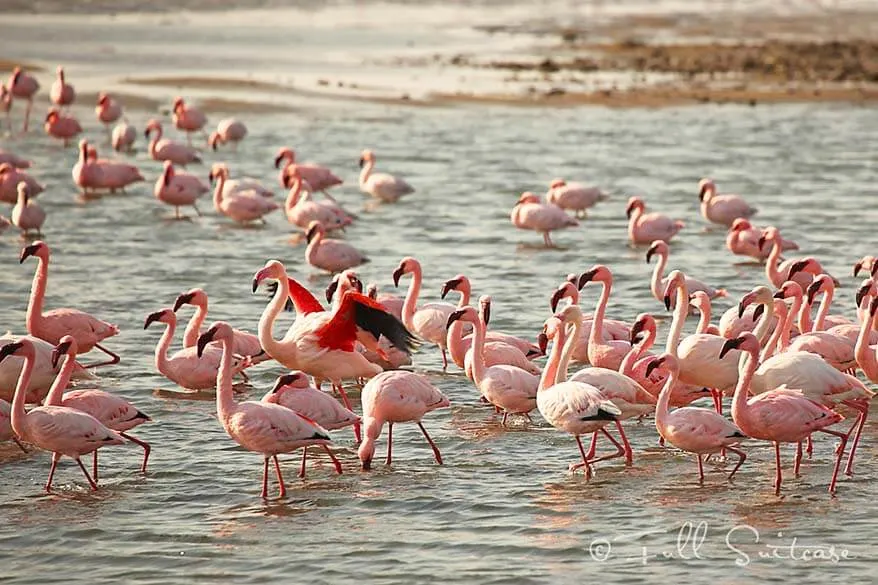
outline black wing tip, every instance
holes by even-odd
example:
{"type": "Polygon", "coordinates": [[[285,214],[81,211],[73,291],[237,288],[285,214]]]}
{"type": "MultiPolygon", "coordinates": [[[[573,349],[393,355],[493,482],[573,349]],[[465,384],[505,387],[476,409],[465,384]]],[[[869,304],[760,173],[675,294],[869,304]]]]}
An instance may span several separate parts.
{"type": "Polygon", "coordinates": [[[619,419],[619,415],[609,411],[602,408],[599,408],[596,414],[591,416],[583,417],[579,420],[586,421],[614,421],[619,419]]]}
{"type": "Polygon", "coordinates": [[[133,419],[141,419],[145,421],[152,421],[151,417],[144,413],[138,410],[135,415],[133,419]]]}

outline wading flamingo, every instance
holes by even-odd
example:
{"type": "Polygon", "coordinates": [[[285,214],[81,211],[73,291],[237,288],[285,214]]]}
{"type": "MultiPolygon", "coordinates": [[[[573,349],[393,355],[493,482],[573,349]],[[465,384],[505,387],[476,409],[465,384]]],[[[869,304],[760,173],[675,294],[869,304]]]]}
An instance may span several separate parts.
{"type": "Polygon", "coordinates": [[[211,133],[208,139],[208,144],[215,152],[220,144],[231,144],[234,151],[237,151],[238,144],[246,137],[248,130],[242,121],[232,118],[222,120],[218,123],[217,130],[211,133]]]}
{"type": "Polygon", "coordinates": [[[153,119],[147,123],[145,131],[145,136],[149,143],[148,149],[150,157],[154,160],[162,162],[168,160],[179,166],[186,166],[190,164],[202,162],[197,150],[190,146],[168,139],[162,139],[163,132],[162,125],[157,120],[153,119]]]}
{"type": "Polygon", "coordinates": [[[50,88],[50,99],[51,103],[60,108],[68,107],[72,105],[75,100],[76,94],[74,87],[65,81],[65,75],[63,67],[59,66],[57,69],[57,76],[55,81],[50,88]]]}
{"type": "Polygon", "coordinates": [[[728,194],[718,195],[714,182],[710,179],[704,178],[699,183],[699,199],[701,203],[700,208],[702,216],[708,221],[729,227],[733,224],[735,219],[742,218],[749,218],[757,213],[757,209],[752,207],[741,196],[728,194]]]}
{"type": "Polygon", "coordinates": [[[763,232],[759,240],[760,249],[765,245],[770,245],[770,252],[765,264],[765,271],[766,277],[771,284],[778,288],[787,280],[792,280],[796,282],[804,289],[812,282],[814,276],[826,273],[819,261],[812,257],[790,259],[779,263],[782,239],[779,230],[773,226],[769,226],[763,232]]]}
{"type": "Polygon", "coordinates": [[[326,231],[343,228],[352,223],[352,218],[345,213],[338,205],[328,201],[315,201],[309,192],[303,192],[303,181],[298,169],[294,168],[289,176],[291,185],[284,207],[287,220],[305,231],[313,221],[319,222],[326,231]]]}
{"type": "Polygon", "coordinates": [[[18,99],[25,99],[27,103],[22,131],[26,133],[28,131],[29,119],[33,103],[33,98],[41,86],[36,79],[31,75],[24,72],[21,67],[15,67],[9,80],[7,86],[13,98],[18,99]]]}
{"type": "MultiPolygon", "coordinates": [[[[580,292],[578,288],[579,276],[575,274],[568,274],[566,280],[554,291],[550,301],[550,306],[553,313],[557,311],[557,307],[564,298],[569,299],[571,304],[579,304],[580,292]]],[[[583,326],[580,332],[579,339],[575,343],[572,360],[588,364],[587,353],[587,345],[593,321],[593,314],[584,314],[583,326]]],[[[602,335],[604,340],[628,340],[630,336],[630,324],[621,321],[612,319],[604,319],[602,335]]]]}
{"type": "Polygon", "coordinates": [[[266,215],[278,209],[279,205],[273,201],[263,196],[255,190],[250,189],[228,193],[225,192],[225,184],[228,179],[229,171],[225,165],[219,164],[213,166],[209,175],[211,183],[216,181],[213,197],[214,208],[220,213],[236,222],[244,224],[258,220],[264,224],[266,215]]]}
{"type": "MultiPolygon", "coordinates": [[[[596,306],[591,330],[588,343],[588,358],[591,365],[618,371],[622,360],[631,348],[630,340],[604,340],[602,333],[605,313],[610,296],[613,282],[613,277],[609,268],[603,265],[596,265],[580,275],[578,285],[580,289],[588,283],[593,282],[601,284],[602,291],[596,306]]],[[[571,344],[576,340],[571,337],[571,344]]]]}
{"type": "Polygon", "coordinates": [[[659,240],[669,242],[685,225],[683,221],[671,219],[668,215],[655,212],[645,213],[646,205],[640,197],[630,197],[626,209],[626,215],[628,219],[628,236],[630,241],[635,244],[647,244],[659,240]]]}
{"type": "Polygon", "coordinates": [[[587,218],[587,210],[592,207],[598,202],[606,200],[607,196],[597,187],[591,187],[573,182],[569,183],[561,179],[555,179],[550,184],[549,189],[546,194],[546,200],[550,203],[554,204],[563,209],[573,211],[575,216],[579,218],[587,218]]]}
{"type": "MultiPolygon", "coordinates": [[[[655,299],[663,303],[664,298],[664,291],[668,282],[668,278],[664,276],[670,253],[668,244],[661,240],[655,240],[650,246],[646,254],[646,262],[650,263],[654,255],[659,258],[653,271],[650,283],[650,289],[655,299]]],[[[715,288],[697,279],[684,275],[687,290],[690,294],[700,290],[705,292],[710,299],[727,296],[726,290],[715,288]]],[[[676,306],[676,298],[672,298],[672,308],[676,306]]]]}
{"type": "Polygon", "coordinates": [[[359,178],[359,186],[361,191],[383,202],[393,203],[397,201],[403,196],[414,192],[414,188],[403,179],[386,173],[372,173],[376,158],[371,150],[363,150],[359,162],[361,170],[359,178]]]}
{"type": "Polygon", "coordinates": [[[328,167],[312,163],[296,163],[296,154],[294,150],[284,147],[279,150],[274,162],[276,168],[280,168],[281,163],[285,162],[280,175],[280,180],[282,185],[289,188],[292,182],[292,178],[297,174],[308,186],[308,191],[320,191],[324,192],[328,189],[343,183],[342,179],[335,175],[328,167]]]}
{"type": "Polygon", "coordinates": [[[173,103],[172,112],[172,119],[176,128],[186,132],[187,140],[191,146],[191,132],[202,131],[207,122],[206,115],[199,109],[186,104],[182,97],[176,97],[173,103]]]}
{"type": "Polygon", "coordinates": [[[136,128],[124,120],[113,128],[111,136],[111,143],[114,150],[118,152],[131,152],[137,136],[137,132],[136,128]]]}
{"type": "MultiPolygon", "coordinates": [[[[110,125],[114,123],[122,117],[122,107],[117,101],[108,94],[104,92],[100,92],[98,96],[97,104],[95,108],[95,113],[98,121],[105,126],[108,136],[111,136],[110,125]]],[[[120,148],[116,148],[114,143],[115,150],[121,150],[120,148]]],[[[133,126],[131,132],[134,133],[133,126]]],[[[132,137],[131,142],[135,139],[132,137]]]]}
{"type": "Polygon", "coordinates": [[[326,231],[322,223],[315,220],[310,223],[306,232],[306,239],[308,243],[305,253],[305,260],[312,267],[334,273],[349,269],[370,262],[367,257],[353,246],[342,240],[325,238],[326,231]]]}
{"type": "MultiPolygon", "coordinates": [[[[26,403],[40,403],[45,397],[60,369],[58,365],[52,363],[52,356],[54,345],[36,337],[28,335],[22,336],[16,336],[9,333],[0,336],[0,346],[27,338],[35,348],[35,358],[33,369],[26,392],[26,403]]],[[[25,361],[21,358],[7,357],[0,365],[0,400],[13,401],[14,392],[25,361]]],[[[95,377],[78,363],[75,363],[72,378],[79,380],[89,380],[95,377]]]]}
{"type": "MultiPolygon", "coordinates": [[[[752,225],[750,221],[744,218],[737,218],[732,224],[726,237],[726,248],[734,254],[750,257],[760,261],[767,259],[771,251],[771,246],[758,244],[763,230],[752,225]]],[[[793,241],[781,239],[781,251],[798,250],[799,246],[793,241]]]]}
{"type": "Polygon", "coordinates": [[[72,116],[63,114],[55,108],[51,108],[48,113],[45,119],[44,130],[48,136],[62,140],[64,148],[68,146],[71,139],[80,134],[83,130],[80,124],[76,118],[72,116]]]}
{"type": "Polygon", "coordinates": [[[30,197],[35,197],[45,190],[45,186],[40,183],[27,173],[19,170],[6,161],[0,164],[0,202],[3,202],[14,205],[17,200],[17,185],[23,181],[28,185],[30,197]]]}
{"type": "Polygon", "coordinates": [[[23,237],[27,238],[32,231],[38,236],[42,235],[41,229],[46,217],[46,213],[38,203],[29,196],[29,190],[25,182],[18,183],[18,198],[16,203],[12,210],[10,217],[12,224],[20,229],[23,237]]]}
{"type": "Polygon", "coordinates": [[[556,205],[542,202],[539,196],[530,192],[525,192],[519,198],[510,215],[511,223],[519,229],[531,230],[541,233],[546,247],[551,248],[555,247],[551,240],[550,232],[569,227],[579,226],[579,221],[570,216],[562,209],[556,205]]]}
{"type": "Polygon", "coordinates": [[[156,199],[164,203],[175,207],[175,219],[181,219],[180,206],[191,206],[200,217],[201,213],[196,205],[197,200],[209,190],[208,186],[195,175],[176,171],[171,161],[167,160],[164,164],[164,170],[155,183],[153,192],[156,199]]]}
{"type": "MultiPolygon", "coordinates": [[[[5,120],[8,134],[13,134],[10,112],[13,101],[13,97],[11,93],[7,88],[5,84],[0,84],[0,111],[4,112],[5,120]]],[[[3,158],[6,153],[0,150],[0,162],[8,162],[8,160],[3,158]]],[[[24,169],[28,167],[20,167],[24,169]]]]}

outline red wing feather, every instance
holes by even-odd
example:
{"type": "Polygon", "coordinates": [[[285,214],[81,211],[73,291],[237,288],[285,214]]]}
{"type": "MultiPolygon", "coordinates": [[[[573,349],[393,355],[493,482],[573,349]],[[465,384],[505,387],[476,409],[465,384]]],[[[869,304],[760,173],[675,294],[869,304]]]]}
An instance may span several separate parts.
{"type": "Polygon", "coordinates": [[[289,287],[289,297],[293,304],[298,314],[307,314],[315,312],[322,312],[324,309],[317,298],[306,288],[293,279],[288,277],[289,287]]]}
{"type": "Polygon", "coordinates": [[[382,334],[396,347],[408,353],[415,347],[415,339],[398,319],[384,309],[383,305],[365,295],[352,291],[347,291],[332,319],[316,332],[321,346],[346,351],[354,351],[358,328],[368,331],[377,341],[382,334]]]}

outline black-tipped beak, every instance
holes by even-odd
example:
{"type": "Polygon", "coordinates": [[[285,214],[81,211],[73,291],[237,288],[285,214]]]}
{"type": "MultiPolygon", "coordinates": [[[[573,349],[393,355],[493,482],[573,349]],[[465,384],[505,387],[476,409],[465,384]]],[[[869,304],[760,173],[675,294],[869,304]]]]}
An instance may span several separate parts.
{"type": "Polygon", "coordinates": [[[13,354],[20,349],[24,345],[20,342],[13,342],[9,343],[2,347],[0,347],[0,363],[7,357],[13,354]]]}
{"type": "Polygon", "coordinates": [[[271,392],[276,393],[282,388],[286,386],[295,382],[299,375],[290,373],[288,374],[282,375],[277,378],[271,392]]]}
{"type": "Polygon", "coordinates": [[[796,273],[801,271],[807,266],[808,262],[807,260],[801,260],[792,264],[789,271],[788,279],[792,279],[792,278],[796,273]]]}
{"type": "Polygon", "coordinates": [[[214,172],[211,170],[209,173],[208,177],[209,181],[209,184],[212,185],[214,184],[215,176],[214,172]]]}
{"type": "Polygon", "coordinates": [[[819,293],[821,284],[819,281],[814,281],[808,286],[807,293],[807,301],[809,305],[813,303],[816,296],[819,293]]]}
{"type": "Polygon", "coordinates": [[[33,244],[35,245],[30,245],[24,248],[21,253],[20,258],[20,263],[22,263],[29,257],[36,254],[37,250],[39,249],[39,245],[33,244]]]}
{"type": "Polygon", "coordinates": [[[59,344],[53,348],[51,356],[51,360],[52,368],[56,368],[59,361],[62,356],[66,354],[72,344],[68,341],[59,344]]]}
{"type": "Polygon", "coordinates": [[[761,234],[758,240],[758,250],[762,250],[767,239],[765,234],[761,234]]]}
{"type": "Polygon", "coordinates": [[[189,303],[194,297],[194,293],[184,293],[177,297],[173,306],[173,311],[176,312],[185,304],[189,303]]]}
{"type": "Polygon", "coordinates": [[[456,290],[456,287],[460,285],[462,279],[454,278],[456,279],[451,279],[445,282],[442,289],[441,294],[441,298],[444,299],[451,290],[456,290]]]}
{"type": "Polygon", "coordinates": [[[699,193],[699,201],[703,202],[706,191],[706,185],[705,185],[700,188],[699,193]]]}
{"type": "Polygon", "coordinates": [[[306,242],[310,243],[319,228],[316,226],[311,226],[306,233],[306,242]]]}
{"type": "Polygon", "coordinates": [[[648,377],[658,368],[663,364],[664,360],[659,358],[652,361],[648,364],[646,369],[645,376],[648,377]]]}
{"type": "Polygon", "coordinates": [[[361,168],[363,167],[365,163],[365,159],[362,157],[360,157],[358,163],[358,167],[361,168]]]}
{"type": "Polygon", "coordinates": [[[745,304],[743,300],[742,301],[738,303],[738,318],[742,318],[746,309],[747,305],[745,304]]]}
{"type": "Polygon", "coordinates": [[[861,286],[856,292],[855,297],[856,303],[858,307],[862,304],[862,301],[868,292],[870,288],[870,284],[867,283],[861,286]]]}
{"type": "Polygon", "coordinates": [[[742,342],[742,338],[734,338],[726,341],[723,345],[720,352],[719,357],[721,359],[731,351],[739,348],[742,342]]]}
{"type": "Polygon", "coordinates": [[[663,297],[663,301],[667,311],[671,311],[671,297],[670,295],[666,295],[663,297]]]}
{"type": "Polygon", "coordinates": [[[537,337],[537,344],[540,350],[541,354],[545,355],[548,345],[548,340],[549,342],[548,336],[544,333],[540,333],[537,337]]]}
{"type": "Polygon", "coordinates": [[[279,155],[275,157],[274,162],[274,166],[277,170],[279,168],[281,160],[283,159],[283,155],[279,155]]]}
{"type": "Polygon", "coordinates": [[[144,324],[144,329],[146,329],[153,323],[160,320],[164,313],[164,311],[158,311],[150,314],[146,317],[144,324]]]}
{"type": "Polygon", "coordinates": [[[864,261],[860,260],[853,267],[853,277],[857,277],[860,271],[864,268],[863,262],[864,261]]]}
{"type": "Polygon", "coordinates": [[[204,350],[207,345],[212,342],[216,332],[215,328],[211,328],[199,337],[196,344],[197,350],[197,355],[200,359],[202,357],[204,350]]]}
{"type": "Polygon", "coordinates": [[[753,321],[755,322],[756,321],[764,314],[765,310],[765,305],[761,304],[758,304],[754,310],[753,317],[753,321]]]}
{"type": "Polygon", "coordinates": [[[464,314],[464,309],[460,309],[455,311],[450,314],[447,320],[446,328],[449,328],[453,323],[461,318],[464,314]]]}
{"type": "Polygon", "coordinates": [[[646,263],[650,263],[652,258],[655,254],[657,250],[658,249],[654,247],[650,247],[646,254],[646,263]]]}
{"type": "Polygon", "coordinates": [[[626,208],[625,212],[628,219],[630,219],[631,216],[634,209],[634,206],[632,205],[628,205],[626,208]]]}
{"type": "Polygon", "coordinates": [[[256,293],[257,290],[260,282],[259,278],[255,277],[252,281],[252,293],[256,293]]]}
{"type": "Polygon", "coordinates": [[[592,269],[588,271],[581,274],[578,280],[577,286],[581,290],[585,285],[592,280],[597,273],[597,269],[592,269]]]}
{"type": "Polygon", "coordinates": [[[331,302],[333,297],[335,293],[338,288],[338,279],[335,279],[330,282],[325,291],[325,295],[327,302],[331,302]]]}
{"type": "Polygon", "coordinates": [[[404,266],[400,265],[392,274],[393,281],[395,286],[398,287],[399,285],[399,281],[401,277],[404,273],[404,266]]]}
{"type": "Polygon", "coordinates": [[[639,336],[644,330],[644,323],[641,321],[636,321],[633,325],[631,329],[630,336],[630,342],[632,346],[639,341],[639,336]]]}
{"type": "Polygon", "coordinates": [[[551,309],[553,313],[557,310],[557,307],[561,300],[565,296],[565,292],[563,287],[556,290],[552,295],[550,303],[551,309]]]}
{"type": "Polygon", "coordinates": [[[786,298],[784,294],[784,293],[783,289],[779,290],[773,294],[773,298],[782,300],[786,298]]]}

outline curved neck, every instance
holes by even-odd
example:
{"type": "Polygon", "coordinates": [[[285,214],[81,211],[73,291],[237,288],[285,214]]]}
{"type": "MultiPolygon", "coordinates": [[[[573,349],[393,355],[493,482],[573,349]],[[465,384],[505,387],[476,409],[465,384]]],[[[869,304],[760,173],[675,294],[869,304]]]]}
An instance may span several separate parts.
{"type": "Polygon", "coordinates": [[[224,423],[234,410],[235,405],[232,393],[232,364],[233,358],[232,341],[229,337],[221,339],[222,353],[219,369],[217,374],[216,395],[217,417],[224,423]]]}
{"type": "Polygon", "coordinates": [[[670,398],[673,387],[677,384],[679,376],[679,368],[672,368],[659,394],[654,415],[656,428],[661,433],[667,426],[668,422],[670,398]]]}
{"type": "Polygon", "coordinates": [[[814,330],[814,324],[811,319],[811,304],[803,299],[798,315],[798,321],[799,331],[802,333],[806,333],[814,330]]]}
{"type": "Polygon", "coordinates": [[[733,419],[740,428],[741,424],[739,421],[745,420],[744,425],[746,425],[746,418],[748,413],[747,404],[748,397],[751,381],[757,366],[757,359],[750,352],[742,351],[738,367],[739,371],[739,377],[736,385],[732,402],[732,415],[733,419]]]}
{"type": "Polygon", "coordinates": [[[166,323],[166,328],[155,349],[155,361],[156,369],[161,373],[167,376],[168,367],[169,363],[167,355],[173,340],[176,328],[176,323],[166,323]]]}
{"type": "Polygon", "coordinates": [[[27,439],[25,430],[26,420],[25,404],[27,391],[35,364],[35,356],[32,354],[24,357],[24,363],[18,379],[11,408],[11,425],[15,433],[23,439],[27,439]]]}
{"type": "Polygon", "coordinates": [[[654,297],[661,302],[663,299],[662,280],[663,274],[667,264],[668,258],[666,254],[660,254],[659,256],[651,278],[650,285],[651,290],[654,297]]]}
{"type": "Polygon", "coordinates": [[[208,308],[206,303],[203,305],[198,305],[195,312],[189,321],[185,329],[183,337],[183,347],[185,348],[195,346],[200,333],[201,328],[208,314],[208,308]]]}
{"type": "Polygon", "coordinates": [[[860,324],[860,328],[855,347],[855,358],[857,363],[863,371],[867,378],[874,382],[878,380],[878,346],[873,350],[869,345],[869,339],[872,328],[872,321],[869,317],[868,309],[870,302],[867,296],[863,301],[865,305],[865,317],[860,324]]]}
{"type": "MultiPolygon", "coordinates": [[[[764,303],[764,311],[753,332],[761,344],[768,335],[773,318],[774,310],[773,302],[771,303],[764,303]]],[[[779,321],[778,326],[781,325],[779,321]]]]}
{"type": "Polygon", "coordinates": [[[32,286],[26,316],[26,329],[33,334],[42,318],[43,304],[48,276],[48,258],[39,257],[36,271],[32,282],[32,286]]]}
{"type": "Polygon", "coordinates": [[[260,318],[258,325],[258,338],[261,346],[270,356],[274,357],[283,353],[291,352],[295,353],[296,347],[294,343],[290,343],[288,347],[282,347],[280,341],[273,339],[273,327],[277,317],[283,309],[289,295],[290,287],[289,280],[285,275],[278,280],[278,285],[274,295],[271,300],[265,308],[260,318]]]}
{"type": "Polygon", "coordinates": [[[149,153],[152,157],[155,154],[159,140],[162,138],[163,133],[161,127],[157,127],[152,129],[151,133],[151,137],[148,148],[149,149],[149,153]]]}
{"type": "Polygon", "coordinates": [[[296,178],[288,194],[287,198],[285,202],[285,209],[288,213],[295,207],[299,200],[302,188],[302,182],[300,178],[296,178]]]}
{"type": "Polygon", "coordinates": [[[576,343],[576,341],[579,337],[582,325],[581,320],[574,320],[572,324],[570,333],[564,345],[560,360],[557,369],[555,383],[560,383],[568,380],[568,368],[576,343]]]}
{"type": "Polygon", "coordinates": [[[412,322],[416,309],[416,305],[421,287],[422,275],[420,267],[416,267],[412,274],[412,278],[404,302],[402,311],[403,323],[410,331],[414,328],[412,322]]]}
{"type": "Polygon", "coordinates": [[[634,344],[623,359],[620,365],[619,372],[622,374],[630,377],[635,368],[635,364],[648,349],[654,344],[656,333],[652,331],[648,331],[647,337],[638,343],[634,344]]]}
{"type": "Polygon", "coordinates": [[[825,328],[825,320],[828,315],[834,295],[834,288],[830,286],[825,291],[819,307],[812,331],[823,331],[825,328]]]}
{"type": "Polygon", "coordinates": [[[679,344],[683,329],[688,313],[688,291],[685,283],[680,283],[676,292],[676,304],[674,309],[671,327],[668,334],[665,351],[676,357],[679,344]]]}
{"type": "Polygon", "coordinates": [[[711,304],[709,300],[699,305],[700,315],[699,321],[696,329],[696,333],[701,334],[706,334],[710,325],[711,315],[711,304]]]}
{"type": "Polygon", "coordinates": [[[225,173],[221,173],[216,176],[216,183],[214,192],[213,197],[213,201],[216,208],[219,208],[222,202],[223,198],[223,192],[225,181],[225,173]]]}
{"type": "Polygon", "coordinates": [[[592,326],[590,331],[588,344],[589,350],[593,347],[600,345],[603,340],[603,324],[606,307],[608,303],[611,291],[611,286],[609,282],[602,282],[602,291],[596,306],[593,317],[592,326]]]}
{"type": "Polygon", "coordinates": [[[369,160],[365,162],[365,163],[360,173],[359,179],[359,183],[360,187],[364,186],[368,180],[370,176],[374,166],[374,160],[369,160]]]}
{"type": "Polygon", "coordinates": [[[636,207],[632,212],[632,214],[628,222],[628,231],[629,239],[634,240],[635,230],[643,214],[642,208],[636,207]]]}
{"type": "Polygon", "coordinates": [[[472,367],[473,381],[479,386],[486,373],[486,367],[484,355],[484,347],[486,326],[481,316],[474,325],[473,339],[471,347],[472,355],[472,367]]]}
{"type": "Polygon", "coordinates": [[[781,252],[781,246],[778,238],[774,238],[771,242],[772,247],[765,262],[765,271],[768,281],[776,286],[780,286],[782,283],[782,277],[778,270],[778,263],[781,252]]]}
{"type": "Polygon", "coordinates": [[[62,403],[64,390],[68,387],[69,383],[75,365],[75,356],[70,354],[66,354],[61,368],[50,388],[48,393],[45,398],[43,404],[49,406],[60,406],[62,403]]]}
{"type": "MultiPolygon", "coordinates": [[[[446,338],[447,348],[453,360],[456,364],[464,364],[465,360],[465,345],[463,342],[463,329],[464,325],[461,320],[457,320],[448,327],[446,338]]],[[[475,342],[475,336],[471,348],[475,342]]]]}
{"type": "Polygon", "coordinates": [[[543,369],[538,387],[538,391],[544,390],[556,384],[557,373],[559,364],[561,359],[562,349],[566,347],[567,337],[563,324],[557,334],[548,358],[545,368],[543,369]]]}
{"type": "Polygon", "coordinates": [[[790,344],[791,331],[793,326],[803,298],[794,295],[792,305],[788,311],[788,313],[782,334],[780,338],[780,343],[778,347],[778,352],[785,350],[790,344]]]}
{"type": "Polygon", "coordinates": [[[760,358],[763,362],[773,356],[777,348],[780,339],[786,329],[786,317],[787,319],[786,306],[784,303],[780,303],[780,308],[776,314],[777,320],[773,331],[767,342],[763,345],[763,349],[760,358]]]}

